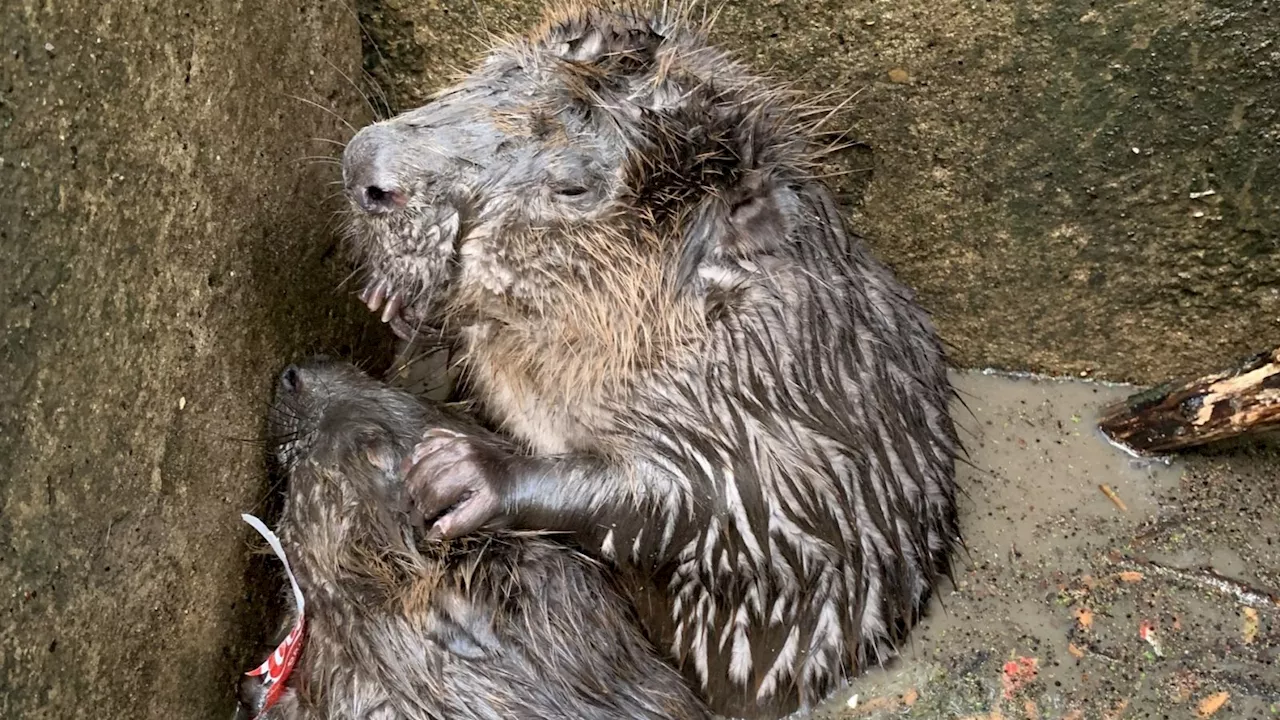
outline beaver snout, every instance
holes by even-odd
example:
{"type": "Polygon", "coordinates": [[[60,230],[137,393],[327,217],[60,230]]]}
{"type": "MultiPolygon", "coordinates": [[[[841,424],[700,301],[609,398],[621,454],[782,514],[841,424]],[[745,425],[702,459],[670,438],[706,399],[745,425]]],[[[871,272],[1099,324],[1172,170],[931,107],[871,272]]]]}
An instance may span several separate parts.
{"type": "Polygon", "coordinates": [[[338,364],[327,355],[317,354],[295,363],[289,365],[281,371],[278,377],[276,391],[279,396],[284,397],[301,393],[306,390],[306,386],[314,383],[317,373],[326,373],[336,376],[339,370],[338,364]]]}
{"type": "Polygon", "coordinates": [[[301,383],[301,377],[299,368],[295,365],[290,365],[282,371],[278,382],[279,388],[282,393],[295,393],[300,389],[301,383]]]}
{"type": "Polygon", "coordinates": [[[361,130],[348,144],[343,155],[343,175],[345,191],[352,202],[363,211],[370,214],[390,213],[405,207],[409,199],[407,184],[395,175],[395,157],[401,152],[398,143],[385,126],[375,125],[361,130]]]}

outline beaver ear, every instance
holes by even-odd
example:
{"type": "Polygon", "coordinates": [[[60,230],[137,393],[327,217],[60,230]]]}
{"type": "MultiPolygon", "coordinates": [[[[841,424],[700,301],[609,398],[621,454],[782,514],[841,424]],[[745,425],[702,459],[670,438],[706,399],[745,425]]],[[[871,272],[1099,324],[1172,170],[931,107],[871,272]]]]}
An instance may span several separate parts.
{"type": "Polygon", "coordinates": [[[785,184],[763,172],[747,172],[740,182],[721,193],[720,200],[723,207],[719,231],[715,233],[720,252],[734,256],[743,257],[772,252],[783,243],[788,232],[790,209],[795,206],[794,192],[785,184]]]}
{"type": "Polygon", "coordinates": [[[693,214],[685,228],[683,252],[679,261],[678,276],[681,283],[691,282],[702,268],[727,261],[744,260],[774,252],[784,244],[790,232],[796,204],[796,194],[790,186],[758,173],[752,173],[736,186],[706,199],[699,210],[693,214]]]}
{"type": "Polygon", "coordinates": [[[738,193],[728,210],[727,218],[730,240],[737,254],[747,256],[773,250],[783,242],[788,231],[786,206],[793,197],[788,188],[771,180],[749,176],[747,180],[737,188],[738,193]]]}
{"type": "Polygon", "coordinates": [[[399,464],[393,448],[388,444],[379,442],[367,445],[365,449],[366,458],[370,464],[383,473],[389,475],[394,475],[398,472],[399,464]]]}

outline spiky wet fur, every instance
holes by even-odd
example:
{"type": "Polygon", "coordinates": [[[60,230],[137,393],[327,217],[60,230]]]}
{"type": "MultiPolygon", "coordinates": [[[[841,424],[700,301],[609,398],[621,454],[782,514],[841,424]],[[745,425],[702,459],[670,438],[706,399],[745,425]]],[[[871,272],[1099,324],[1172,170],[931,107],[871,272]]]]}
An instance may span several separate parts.
{"type": "Polygon", "coordinates": [[[828,189],[814,176],[824,151],[814,134],[828,112],[753,74],[707,42],[687,13],[614,6],[606,9],[563,8],[533,34],[498,43],[473,72],[425,106],[361,131],[347,148],[347,168],[392,146],[394,166],[411,193],[406,211],[390,216],[351,215],[350,243],[367,274],[403,292],[413,316],[443,326],[457,340],[468,379],[485,413],[536,455],[558,463],[565,483],[589,484],[597,514],[578,531],[585,546],[623,569],[641,568],[653,581],[638,601],[650,632],[721,713],[775,717],[813,704],[867,665],[885,659],[913,624],[947,563],[956,536],[954,462],[960,446],[947,407],[952,394],[939,338],[912,294],[846,230],[828,189]],[[584,193],[556,194],[565,182],[584,193]]]}
{"type": "Polygon", "coordinates": [[[288,481],[286,504],[278,533],[306,600],[306,632],[301,659],[280,702],[266,716],[274,720],[479,720],[591,718],[618,720],[710,717],[676,671],[663,662],[637,629],[630,610],[599,563],[537,533],[491,533],[450,542],[420,543],[407,517],[399,464],[425,426],[470,427],[340,364],[316,361],[297,370],[295,387],[278,391],[270,425],[288,481]]]}

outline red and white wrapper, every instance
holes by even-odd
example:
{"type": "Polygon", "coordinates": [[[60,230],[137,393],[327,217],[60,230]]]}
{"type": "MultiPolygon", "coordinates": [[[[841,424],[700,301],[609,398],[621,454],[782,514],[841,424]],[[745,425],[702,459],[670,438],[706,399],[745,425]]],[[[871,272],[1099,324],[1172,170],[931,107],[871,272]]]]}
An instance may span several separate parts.
{"type": "Polygon", "coordinates": [[[285,682],[292,670],[300,654],[304,631],[304,617],[305,601],[278,537],[257,518],[248,514],[242,514],[242,519],[256,530],[269,544],[284,566],[293,591],[297,613],[297,621],[287,636],[269,657],[259,666],[245,674],[252,677],[260,677],[262,682],[267,689],[263,704],[255,718],[261,718],[277,701],[285,686],[285,682]]]}

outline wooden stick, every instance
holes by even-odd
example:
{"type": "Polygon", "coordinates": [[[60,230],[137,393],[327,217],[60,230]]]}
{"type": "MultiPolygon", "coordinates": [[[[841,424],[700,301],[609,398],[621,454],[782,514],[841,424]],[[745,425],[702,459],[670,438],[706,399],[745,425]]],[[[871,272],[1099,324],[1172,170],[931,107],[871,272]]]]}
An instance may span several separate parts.
{"type": "Polygon", "coordinates": [[[1232,369],[1197,378],[1174,381],[1134,395],[1103,410],[1098,425],[1105,435],[1115,442],[1142,454],[1158,454],[1185,449],[1245,434],[1280,428],[1280,347],[1254,356],[1232,369]]]}

